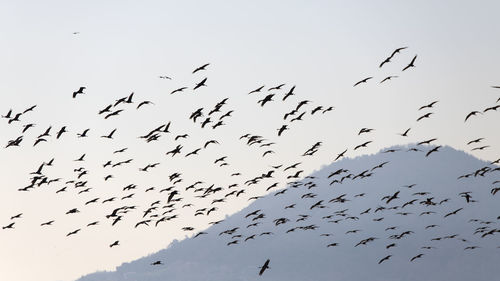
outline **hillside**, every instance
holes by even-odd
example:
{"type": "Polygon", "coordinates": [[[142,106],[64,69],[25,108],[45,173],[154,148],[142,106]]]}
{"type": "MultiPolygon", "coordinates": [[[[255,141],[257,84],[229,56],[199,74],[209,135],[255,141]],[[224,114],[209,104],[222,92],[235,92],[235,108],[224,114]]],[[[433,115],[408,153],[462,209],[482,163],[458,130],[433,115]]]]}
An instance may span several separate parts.
{"type": "Polygon", "coordinates": [[[205,234],[172,243],[168,248],[151,255],[120,266],[113,272],[98,272],[82,277],[78,281],[167,280],[216,280],[220,281],[251,280],[442,280],[491,280],[500,273],[497,263],[500,257],[498,225],[500,213],[499,194],[493,195],[491,189],[500,186],[500,171],[498,167],[450,147],[443,147],[426,158],[425,153],[434,147],[418,147],[421,151],[407,151],[412,147],[391,147],[395,152],[382,151],[378,154],[349,159],[343,159],[323,167],[305,178],[256,200],[242,211],[207,229],[205,234]],[[266,259],[270,259],[270,268],[259,278],[258,271],[266,259]],[[459,193],[471,191],[469,201],[459,193]],[[340,169],[348,170],[328,178],[330,174],[340,169]],[[388,199],[381,200],[384,196],[395,197],[387,203],[388,199]],[[389,255],[389,259],[379,264],[380,260],[389,255]],[[150,265],[156,261],[161,261],[162,265],[150,265]],[[410,259],[422,253],[420,258],[410,259]],[[394,242],[394,247],[385,248],[394,242]],[[338,245],[326,247],[334,242],[338,245]],[[381,168],[374,168],[385,162],[381,168]],[[254,215],[246,216],[258,210],[254,215]]]}

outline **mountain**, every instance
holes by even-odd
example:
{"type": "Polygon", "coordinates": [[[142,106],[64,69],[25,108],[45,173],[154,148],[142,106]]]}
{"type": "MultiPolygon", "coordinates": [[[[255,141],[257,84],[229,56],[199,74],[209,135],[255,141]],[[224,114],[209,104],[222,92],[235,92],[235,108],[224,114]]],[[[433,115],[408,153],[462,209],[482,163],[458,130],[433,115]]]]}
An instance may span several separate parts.
{"type": "Polygon", "coordinates": [[[396,146],[374,155],[340,160],[322,168],[300,181],[288,184],[285,193],[274,192],[254,201],[248,207],[205,230],[206,234],[173,242],[168,248],[151,255],[120,266],[113,272],[98,272],[82,277],[78,281],[165,280],[215,280],[219,281],[254,280],[360,280],[494,280],[500,276],[500,247],[499,233],[500,211],[500,192],[492,195],[492,189],[500,186],[500,168],[450,147],[442,147],[435,153],[425,156],[433,146],[396,146]],[[270,258],[269,268],[259,277],[259,268],[270,258]],[[470,192],[469,204],[466,197],[460,192],[470,192]],[[344,169],[335,176],[327,177],[340,169],[344,169]],[[161,261],[162,265],[150,265],[156,261],[161,261]],[[413,147],[417,147],[420,151],[408,151],[413,147]],[[339,245],[327,247],[331,242],[339,245]],[[391,256],[379,264],[380,259],[391,256]],[[421,258],[411,259],[421,253],[421,258]],[[246,216],[257,210],[256,215],[246,216]],[[247,226],[253,223],[260,223],[255,226],[247,226]],[[394,242],[394,247],[385,248],[394,242]],[[294,208],[284,208],[293,204],[294,208]],[[374,168],[385,162],[380,168],[374,168]]]}

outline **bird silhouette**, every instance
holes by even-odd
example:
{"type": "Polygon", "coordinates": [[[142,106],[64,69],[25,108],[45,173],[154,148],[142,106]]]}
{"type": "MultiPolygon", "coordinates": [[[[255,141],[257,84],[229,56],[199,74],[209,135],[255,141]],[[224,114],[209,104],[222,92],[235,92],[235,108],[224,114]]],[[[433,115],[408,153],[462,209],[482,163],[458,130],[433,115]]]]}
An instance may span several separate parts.
{"type": "Polygon", "coordinates": [[[471,117],[476,115],[478,114],[482,114],[481,112],[477,111],[473,111],[469,113],[468,113],[464,121],[465,122],[471,117]]]}
{"type": "Polygon", "coordinates": [[[368,77],[366,78],[365,78],[355,83],[353,86],[354,87],[362,83],[368,83],[366,82],[374,77],[368,77]]]}
{"type": "Polygon", "coordinates": [[[249,92],[248,94],[256,93],[261,91],[265,86],[264,84],[263,86],[261,86],[258,88],[249,92]]]}
{"type": "Polygon", "coordinates": [[[198,67],[192,72],[193,74],[197,72],[202,70],[206,70],[206,67],[210,65],[210,63],[207,63],[203,65],[199,67],[198,67]]]}
{"type": "Polygon", "coordinates": [[[179,92],[183,92],[186,88],[187,90],[187,87],[180,87],[182,88],[178,88],[174,90],[170,93],[171,95],[179,92]]]}
{"type": "Polygon", "coordinates": [[[113,129],[108,135],[104,135],[100,137],[103,138],[105,138],[112,139],[114,134],[115,134],[115,133],[117,129],[113,129]]]}
{"type": "Polygon", "coordinates": [[[388,255],[379,260],[378,264],[380,264],[385,261],[391,259],[389,258],[393,256],[392,255],[388,255]]]}
{"type": "Polygon", "coordinates": [[[11,223],[7,225],[2,227],[2,229],[12,229],[15,227],[13,227],[15,223],[16,222],[11,222],[11,223]]]}
{"type": "Polygon", "coordinates": [[[421,116],[417,119],[417,122],[425,118],[430,118],[430,116],[434,113],[430,112],[428,113],[427,113],[421,116]]]}
{"type": "Polygon", "coordinates": [[[284,101],[290,97],[290,96],[295,95],[294,92],[296,86],[295,85],[288,91],[290,92],[286,93],[282,100],[284,101]]]}
{"type": "Polygon", "coordinates": [[[380,83],[380,84],[386,81],[390,80],[394,78],[398,78],[400,76],[388,76],[386,77],[378,83],[380,83]]]}
{"type": "Polygon", "coordinates": [[[207,80],[207,78],[204,78],[203,80],[197,83],[193,89],[194,90],[195,90],[203,86],[208,86],[205,84],[207,80]]]}
{"type": "Polygon", "coordinates": [[[279,90],[284,86],[285,86],[285,84],[281,84],[279,85],[278,85],[274,87],[269,88],[268,91],[279,90]]]}
{"type": "Polygon", "coordinates": [[[72,97],[75,98],[76,98],[76,96],[80,94],[84,94],[84,92],[83,91],[87,88],[85,87],[80,87],[77,91],[73,92],[72,97]]]}
{"type": "Polygon", "coordinates": [[[404,130],[406,131],[398,135],[405,137],[407,137],[409,132],[411,129],[411,128],[406,129],[408,130],[404,130]]]}
{"type": "Polygon", "coordinates": [[[66,236],[66,237],[77,234],[81,229],[76,229],[76,230],[69,232],[66,236]]]}
{"type": "Polygon", "coordinates": [[[372,141],[368,141],[363,143],[359,145],[358,145],[353,149],[356,150],[362,147],[366,147],[368,144],[372,143],[372,141]]]}
{"type": "Polygon", "coordinates": [[[270,268],[269,266],[270,260],[271,259],[267,259],[264,264],[260,267],[259,276],[261,276],[265,271],[266,270],[270,268]]]}
{"type": "Polygon", "coordinates": [[[415,55],[411,61],[407,66],[402,69],[402,71],[404,71],[411,67],[415,67],[415,65],[414,64],[417,57],[417,55],[415,55]]]}
{"type": "Polygon", "coordinates": [[[434,101],[429,104],[423,106],[418,109],[419,111],[423,109],[429,108],[433,108],[433,107],[437,102],[438,104],[438,101],[434,101]]]}

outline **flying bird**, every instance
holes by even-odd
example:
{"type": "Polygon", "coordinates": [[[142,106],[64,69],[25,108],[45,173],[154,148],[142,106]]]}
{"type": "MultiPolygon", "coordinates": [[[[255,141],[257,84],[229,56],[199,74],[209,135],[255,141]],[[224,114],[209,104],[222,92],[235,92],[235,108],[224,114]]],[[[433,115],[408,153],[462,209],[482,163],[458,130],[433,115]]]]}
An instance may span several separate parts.
{"type": "Polygon", "coordinates": [[[269,88],[268,91],[276,90],[280,90],[284,85],[285,87],[285,84],[280,84],[280,85],[273,87],[269,88]]]}
{"type": "Polygon", "coordinates": [[[373,78],[374,77],[368,77],[366,78],[361,80],[355,83],[353,86],[354,87],[362,83],[366,83],[367,81],[373,78]]]}
{"type": "Polygon", "coordinates": [[[271,268],[269,267],[270,259],[267,259],[263,265],[263,266],[260,267],[259,276],[261,276],[264,272],[265,270],[271,268]]]}
{"type": "Polygon", "coordinates": [[[414,64],[417,57],[417,55],[415,55],[411,61],[407,66],[402,69],[402,71],[404,71],[409,68],[411,67],[415,67],[415,66],[414,64]]]}
{"type": "Polygon", "coordinates": [[[378,264],[380,264],[385,261],[391,259],[389,258],[393,255],[388,255],[386,256],[380,260],[379,260],[378,264]]]}
{"type": "Polygon", "coordinates": [[[407,137],[409,132],[411,129],[412,128],[408,128],[406,131],[398,135],[405,137],[407,137]]]}
{"type": "Polygon", "coordinates": [[[473,111],[468,114],[467,115],[464,121],[465,122],[471,117],[476,115],[477,114],[482,114],[481,112],[477,111],[473,111]]]}
{"type": "Polygon", "coordinates": [[[417,122],[425,118],[430,118],[430,116],[434,113],[430,112],[428,113],[427,113],[421,116],[416,120],[417,122]]]}
{"type": "Polygon", "coordinates": [[[248,94],[256,93],[261,91],[265,86],[265,85],[262,86],[256,89],[249,92],[248,94]]]}
{"type": "Polygon", "coordinates": [[[423,109],[429,108],[433,108],[433,107],[437,102],[438,104],[438,101],[434,101],[429,104],[423,106],[418,109],[419,111],[423,109]]]}
{"type": "Polygon", "coordinates": [[[400,76],[387,76],[387,77],[380,81],[380,84],[388,80],[390,80],[394,78],[398,78],[400,76]]]}
{"type": "Polygon", "coordinates": [[[206,70],[206,67],[210,65],[210,63],[207,63],[203,65],[199,67],[198,67],[192,72],[193,74],[197,72],[202,70],[206,70]]]}
{"type": "Polygon", "coordinates": [[[178,92],[182,92],[186,89],[188,88],[186,87],[182,87],[174,90],[170,93],[171,95],[178,92]]]}
{"type": "Polygon", "coordinates": [[[83,91],[87,88],[85,87],[80,87],[77,91],[73,92],[73,93],[72,97],[75,98],[77,98],[75,97],[79,94],[84,94],[84,93],[83,91]]]}
{"type": "Polygon", "coordinates": [[[203,86],[208,86],[205,84],[207,80],[207,78],[204,78],[203,80],[196,84],[194,88],[192,89],[195,90],[203,86]]]}

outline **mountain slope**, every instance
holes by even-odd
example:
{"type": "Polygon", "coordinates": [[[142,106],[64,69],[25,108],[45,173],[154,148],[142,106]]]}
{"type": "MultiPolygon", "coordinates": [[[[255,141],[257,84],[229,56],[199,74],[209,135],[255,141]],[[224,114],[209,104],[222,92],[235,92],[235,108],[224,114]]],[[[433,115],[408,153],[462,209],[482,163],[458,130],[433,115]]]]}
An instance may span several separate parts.
{"type": "Polygon", "coordinates": [[[83,277],[78,281],[137,280],[267,280],[417,280],[490,280],[500,274],[497,262],[500,258],[498,225],[500,213],[499,194],[491,195],[491,188],[500,187],[500,173],[498,167],[451,148],[444,147],[426,157],[425,153],[434,147],[420,147],[420,151],[408,151],[408,147],[392,147],[396,151],[338,161],[321,169],[300,181],[288,185],[284,194],[277,191],[255,201],[245,209],[206,230],[207,234],[173,243],[166,249],[133,262],[120,265],[115,272],[99,272],[83,277]],[[270,267],[259,278],[258,270],[270,258],[270,267]],[[470,203],[460,192],[470,191],[470,203]],[[340,169],[349,170],[327,178],[332,173],[340,169]],[[163,265],[150,265],[159,260],[163,265]],[[332,181],[339,180],[348,175],[341,183],[332,181]],[[457,177],[477,172],[464,178],[457,177]],[[391,256],[379,264],[380,259],[391,256]],[[474,249],[465,249],[471,246],[479,246],[474,249]],[[259,209],[255,215],[246,216],[259,209]],[[411,259],[421,253],[421,258],[411,259]],[[339,245],[326,247],[334,242],[339,245]],[[394,242],[394,247],[385,248],[394,242]],[[385,162],[381,168],[374,168],[385,162]]]}

